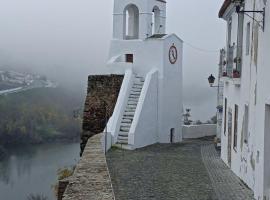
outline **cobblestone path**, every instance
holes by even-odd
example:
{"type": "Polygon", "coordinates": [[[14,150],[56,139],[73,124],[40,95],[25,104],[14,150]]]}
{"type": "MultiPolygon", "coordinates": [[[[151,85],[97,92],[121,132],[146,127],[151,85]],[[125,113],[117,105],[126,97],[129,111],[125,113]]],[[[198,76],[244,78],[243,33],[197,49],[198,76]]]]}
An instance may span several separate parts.
{"type": "Polygon", "coordinates": [[[214,189],[217,195],[218,199],[223,200],[253,200],[253,194],[251,190],[247,189],[247,188],[243,182],[230,170],[220,158],[219,154],[218,154],[213,145],[202,145],[201,151],[202,155],[203,161],[209,174],[211,180],[213,184],[214,189]]]}
{"type": "MultiPolygon", "coordinates": [[[[238,195],[232,195],[237,198],[229,198],[231,195],[225,196],[232,190],[237,194],[237,189],[250,192],[241,186],[236,189],[232,188],[233,185],[229,186],[232,182],[235,184],[241,183],[234,175],[227,177],[230,171],[228,169],[224,175],[222,170],[226,167],[224,163],[215,156],[218,156],[213,146],[209,141],[200,140],[189,141],[179,144],[158,144],[134,151],[128,151],[117,149],[110,150],[107,155],[107,160],[113,184],[114,191],[116,196],[116,200],[216,200],[220,199],[233,200],[239,200],[238,195]],[[219,166],[224,167],[219,170],[219,166]],[[214,161],[210,161],[213,157],[214,161]],[[221,183],[216,185],[214,183],[221,183]]],[[[247,200],[252,199],[248,196],[242,200],[247,200]]],[[[239,197],[245,197],[240,195],[239,197]]]]}

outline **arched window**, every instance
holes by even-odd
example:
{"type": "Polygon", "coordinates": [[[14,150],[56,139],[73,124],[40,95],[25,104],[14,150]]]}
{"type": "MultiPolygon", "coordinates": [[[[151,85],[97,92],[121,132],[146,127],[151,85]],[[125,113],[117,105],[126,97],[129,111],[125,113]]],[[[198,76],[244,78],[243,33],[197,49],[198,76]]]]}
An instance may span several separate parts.
{"type": "Polygon", "coordinates": [[[160,22],[161,24],[160,19],[160,9],[156,6],[155,6],[152,11],[153,12],[152,17],[152,35],[157,34],[161,33],[160,32],[161,26],[160,22]]]}
{"type": "Polygon", "coordinates": [[[139,10],[137,6],[133,4],[131,4],[126,7],[124,11],[124,39],[138,39],[139,37],[139,10]]]}

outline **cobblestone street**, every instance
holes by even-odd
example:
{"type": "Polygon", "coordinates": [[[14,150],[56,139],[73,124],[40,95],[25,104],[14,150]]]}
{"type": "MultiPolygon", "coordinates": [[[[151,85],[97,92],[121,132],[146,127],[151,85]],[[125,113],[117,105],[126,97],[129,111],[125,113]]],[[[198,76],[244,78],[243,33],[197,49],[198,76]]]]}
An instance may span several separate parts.
{"type": "Polygon", "coordinates": [[[225,200],[252,200],[252,192],[244,186],[241,182],[227,167],[219,158],[214,146],[209,141],[203,140],[195,140],[193,141],[187,141],[180,144],[158,144],[134,151],[128,151],[117,149],[111,150],[107,155],[108,164],[113,184],[116,200],[171,200],[175,199],[184,200],[214,200],[218,199],[225,200]]]}

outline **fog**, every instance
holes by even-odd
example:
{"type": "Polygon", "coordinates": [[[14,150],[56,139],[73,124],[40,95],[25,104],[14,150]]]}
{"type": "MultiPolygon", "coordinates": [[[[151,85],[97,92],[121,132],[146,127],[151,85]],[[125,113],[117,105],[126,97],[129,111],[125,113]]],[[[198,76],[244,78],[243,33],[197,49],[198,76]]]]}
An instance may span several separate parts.
{"type": "MultiPolygon", "coordinates": [[[[112,33],[112,14],[113,0],[107,0],[22,0],[0,0],[0,68],[13,68],[32,71],[44,74],[51,78],[56,80],[61,84],[69,88],[75,89],[79,92],[85,92],[87,84],[87,76],[90,74],[97,74],[106,72],[105,64],[107,59],[109,46],[112,33]]],[[[223,21],[216,16],[223,0],[208,0],[204,1],[198,0],[167,0],[168,4],[167,13],[167,32],[179,35],[185,41],[184,50],[184,100],[185,106],[191,108],[193,119],[200,119],[204,121],[208,119],[214,115],[216,111],[216,90],[208,87],[207,77],[212,73],[216,75],[218,66],[218,50],[224,46],[225,42],[225,25],[223,21]]]]}

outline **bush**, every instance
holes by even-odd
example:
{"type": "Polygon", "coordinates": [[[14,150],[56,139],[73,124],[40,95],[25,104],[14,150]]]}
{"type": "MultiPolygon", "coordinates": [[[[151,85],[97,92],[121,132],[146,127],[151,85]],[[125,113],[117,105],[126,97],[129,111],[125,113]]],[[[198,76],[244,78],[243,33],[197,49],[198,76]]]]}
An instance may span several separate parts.
{"type": "Polygon", "coordinates": [[[75,168],[75,166],[71,168],[66,168],[58,170],[58,180],[62,180],[72,176],[74,172],[75,168]]]}

